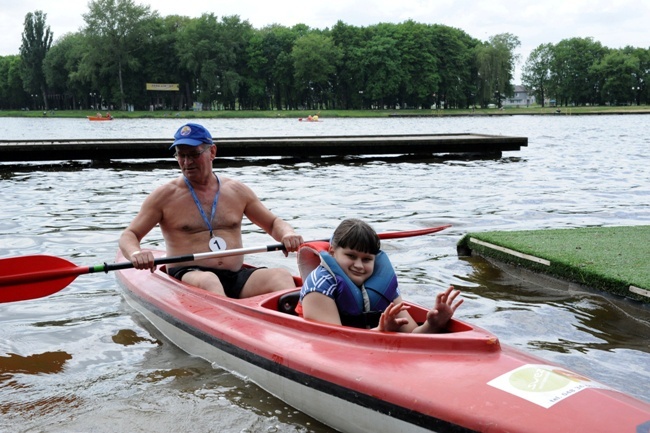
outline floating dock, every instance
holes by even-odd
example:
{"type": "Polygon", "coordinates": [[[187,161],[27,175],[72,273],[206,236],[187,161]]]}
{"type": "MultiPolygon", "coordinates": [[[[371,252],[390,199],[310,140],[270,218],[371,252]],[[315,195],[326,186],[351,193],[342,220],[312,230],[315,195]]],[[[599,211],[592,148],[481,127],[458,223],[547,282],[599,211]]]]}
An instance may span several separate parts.
{"type": "Polygon", "coordinates": [[[458,242],[457,249],[460,256],[477,255],[496,262],[514,266],[536,273],[546,275],[578,285],[650,304],[650,268],[647,263],[650,252],[650,226],[600,227],[521,231],[497,231],[467,234],[458,242]]]}
{"type": "MultiPolygon", "coordinates": [[[[503,151],[518,151],[529,143],[527,137],[515,137],[475,134],[448,134],[341,136],[218,138],[214,141],[217,146],[217,156],[225,158],[238,157],[288,157],[312,159],[330,156],[339,157],[353,156],[408,155],[415,157],[447,154],[491,158],[500,158],[503,151]]],[[[173,140],[168,139],[56,139],[34,140],[0,140],[0,162],[77,161],[83,160],[104,161],[130,159],[171,159],[173,153],[169,148],[173,140]]]]}

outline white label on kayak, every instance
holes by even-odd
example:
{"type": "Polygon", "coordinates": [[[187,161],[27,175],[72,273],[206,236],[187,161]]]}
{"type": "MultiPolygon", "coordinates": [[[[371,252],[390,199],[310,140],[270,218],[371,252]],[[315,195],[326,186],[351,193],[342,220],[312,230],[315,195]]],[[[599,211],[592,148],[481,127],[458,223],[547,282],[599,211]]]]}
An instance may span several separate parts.
{"type": "Polygon", "coordinates": [[[591,388],[610,389],[608,387],[576,373],[555,366],[539,364],[527,364],[502,375],[487,383],[489,385],[522,398],[545,408],[549,408],[560,401],[575,394],[584,389],[591,388]]]}

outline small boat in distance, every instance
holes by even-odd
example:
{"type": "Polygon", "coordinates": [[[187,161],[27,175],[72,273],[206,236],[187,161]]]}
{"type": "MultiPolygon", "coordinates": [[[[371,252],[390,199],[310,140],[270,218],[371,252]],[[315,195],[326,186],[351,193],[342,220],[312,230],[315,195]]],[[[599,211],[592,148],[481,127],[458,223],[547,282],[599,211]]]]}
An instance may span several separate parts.
{"type": "Polygon", "coordinates": [[[111,114],[109,113],[108,112],[106,116],[102,116],[102,114],[100,113],[98,113],[94,116],[87,116],[88,120],[91,121],[108,121],[113,120],[113,118],[111,114]]]}
{"type": "Polygon", "coordinates": [[[314,115],[310,115],[305,118],[299,118],[298,120],[302,122],[302,121],[311,122],[320,122],[318,114],[314,115]]]}

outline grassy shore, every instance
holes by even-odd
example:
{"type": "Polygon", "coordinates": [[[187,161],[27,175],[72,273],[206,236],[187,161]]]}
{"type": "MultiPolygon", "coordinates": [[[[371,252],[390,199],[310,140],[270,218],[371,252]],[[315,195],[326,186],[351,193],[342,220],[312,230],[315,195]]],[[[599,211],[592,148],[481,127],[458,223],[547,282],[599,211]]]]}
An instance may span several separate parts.
{"type": "MultiPolygon", "coordinates": [[[[409,110],[318,110],[320,119],[335,118],[371,118],[394,117],[477,116],[544,115],[587,115],[610,114],[650,114],[650,105],[643,106],[632,106],[610,107],[606,106],[580,107],[560,107],[558,112],[556,107],[543,107],[538,106],[524,107],[508,107],[501,110],[493,109],[409,110]]],[[[114,118],[174,118],[193,119],[216,118],[290,118],[294,119],[305,118],[316,113],[315,111],[297,110],[281,111],[273,110],[265,111],[257,110],[253,111],[241,110],[199,111],[172,111],[168,110],[150,111],[135,111],[131,112],[114,110],[110,112],[114,118]]],[[[0,117],[34,117],[85,118],[96,114],[97,110],[50,110],[45,114],[38,110],[25,111],[19,110],[0,110],[0,117]]]]}
{"type": "Polygon", "coordinates": [[[587,286],[591,288],[650,303],[650,269],[646,264],[650,249],[646,240],[650,235],[650,226],[601,227],[516,231],[497,231],[467,234],[458,243],[459,255],[468,255],[473,253],[539,273],[552,275],[563,280],[587,286]]]}

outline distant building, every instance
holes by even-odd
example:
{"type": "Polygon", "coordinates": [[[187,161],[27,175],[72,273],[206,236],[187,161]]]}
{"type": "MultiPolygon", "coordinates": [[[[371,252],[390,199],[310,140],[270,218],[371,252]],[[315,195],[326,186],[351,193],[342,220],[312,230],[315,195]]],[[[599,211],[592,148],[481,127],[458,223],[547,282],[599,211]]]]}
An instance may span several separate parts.
{"type": "Polygon", "coordinates": [[[527,89],[523,86],[519,85],[514,85],[514,95],[511,97],[503,99],[502,105],[506,107],[526,107],[535,104],[535,95],[529,94],[527,89]]]}

